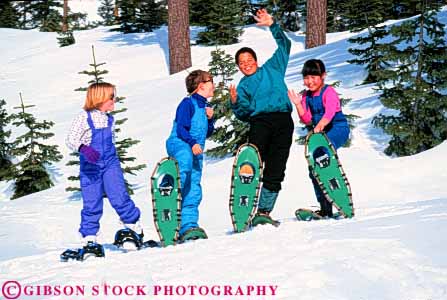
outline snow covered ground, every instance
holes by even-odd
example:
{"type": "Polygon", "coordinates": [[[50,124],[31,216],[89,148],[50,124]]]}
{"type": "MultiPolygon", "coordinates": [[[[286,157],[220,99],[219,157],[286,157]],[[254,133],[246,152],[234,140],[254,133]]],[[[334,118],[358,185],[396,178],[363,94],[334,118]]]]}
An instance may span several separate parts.
{"type": "MultiPolygon", "coordinates": [[[[329,34],[327,45],[304,51],[304,35],[289,34],[293,44],[286,80],[289,87],[300,91],[303,86],[300,71],[305,59],[321,58],[329,70],[327,82],[340,80],[342,84],[337,90],[345,97],[354,98],[344,111],[358,115],[352,147],[338,151],[352,187],[356,216],[351,220],[308,222],[297,222],[294,217],[295,208],[316,206],[303,152],[303,146],[293,144],[282,190],[273,214],[282,224],[278,228],[263,226],[242,234],[233,235],[228,209],[232,159],[206,160],[202,184],[205,196],[200,208],[200,223],[207,231],[209,239],[163,249],[149,249],[122,254],[111,245],[115,231],[120,228],[119,220],[110,205],[106,204],[99,241],[106,245],[106,258],[64,263],[59,262],[59,255],[65,248],[79,246],[78,228],[82,203],[65,192],[68,176],[76,173],[76,168],[64,166],[70,158],[64,140],[72,120],[83,104],[84,94],[72,90],[87,84],[87,76],[78,74],[91,63],[91,45],[95,46],[97,62],[106,62],[105,69],[110,70],[104,79],[117,85],[119,95],[125,96],[128,120],[123,129],[126,135],[142,141],[129,152],[137,158],[137,163],[147,163],[147,168],[130,180],[139,186],[133,198],[142,210],[146,238],[158,239],[153,223],[148,181],[157,161],[165,155],[164,142],[169,133],[177,104],[185,94],[184,81],[187,71],[168,76],[167,27],[151,33],[124,35],[101,28],[75,33],[76,45],[58,48],[56,34],[6,29],[0,29],[2,40],[0,44],[0,97],[6,100],[10,111],[19,104],[19,91],[23,95],[25,104],[35,104],[31,111],[37,118],[55,121],[54,136],[49,142],[59,145],[65,158],[51,169],[56,186],[48,190],[11,201],[12,189],[11,183],[0,182],[0,299],[10,299],[21,290],[20,299],[222,299],[226,300],[293,299],[393,299],[424,300],[447,299],[447,169],[445,163],[447,141],[433,149],[411,157],[391,158],[383,154],[388,138],[370,124],[373,116],[385,109],[378,100],[372,85],[358,86],[365,74],[362,67],[347,64],[350,33],[329,34]]],[[[240,44],[222,47],[228,53],[233,54],[243,45],[256,49],[261,65],[274,52],[275,44],[268,30],[251,26],[246,28],[240,44]]],[[[207,67],[213,47],[192,46],[193,69],[207,67]]],[[[439,15],[447,24],[447,9],[439,15]]],[[[299,126],[295,111],[293,115],[298,132],[299,126]]]]}

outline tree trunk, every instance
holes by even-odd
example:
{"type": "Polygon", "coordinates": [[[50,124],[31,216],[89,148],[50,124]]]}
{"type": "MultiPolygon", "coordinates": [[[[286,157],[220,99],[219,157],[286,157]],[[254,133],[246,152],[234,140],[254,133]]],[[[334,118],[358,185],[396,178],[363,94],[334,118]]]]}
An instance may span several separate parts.
{"type": "Polygon", "coordinates": [[[117,0],[115,1],[114,10],[114,14],[115,20],[118,18],[119,14],[118,5],[117,0]]]}
{"type": "Polygon", "coordinates": [[[64,0],[63,9],[63,17],[62,32],[67,32],[68,30],[68,19],[67,21],[68,13],[68,0],[64,0]]]}
{"type": "Polygon", "coordinates": [[[188,0],[168,0],[168,33],[169,39],[169,58],[170,74],[176,73],[191,67],[191,56],[189,30],[189,11],[188,0]]]}
{"type": "Polygon", "coordinates": [[[315,47],[326,44],[327,13],[327,0],[307,0],[307,11],[306,34],[306,49],[315,47]]]}

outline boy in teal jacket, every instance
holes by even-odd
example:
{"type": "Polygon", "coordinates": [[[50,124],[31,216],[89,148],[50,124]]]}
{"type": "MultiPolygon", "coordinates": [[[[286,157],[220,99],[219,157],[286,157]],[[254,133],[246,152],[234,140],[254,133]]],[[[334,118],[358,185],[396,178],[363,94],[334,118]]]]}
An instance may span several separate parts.
{"type": "Polygon", "coordinates": [[[257,213],[252,221],[253,225],[264,223],[274,223],[269,214],[273,209],[285,175],[285,170],[291,144],[294,127],[293,121],[291,116],[292,106],[288,98],[288,90],[284,80],[290,53],[291,42],[265,9],[257,10],[255,19],[258,26],[268,26],[277,44],[278,48],[270,59],[260,67],[258,67],[256,53],[251,48],[245,47],[238,50],[235,56],[236,64],[244,75],[237,87],[230,85],[231,106],[235,115],[239,120],[250,122],[249,142],[257,146],[264,164],[263,183],[257,213]]]}

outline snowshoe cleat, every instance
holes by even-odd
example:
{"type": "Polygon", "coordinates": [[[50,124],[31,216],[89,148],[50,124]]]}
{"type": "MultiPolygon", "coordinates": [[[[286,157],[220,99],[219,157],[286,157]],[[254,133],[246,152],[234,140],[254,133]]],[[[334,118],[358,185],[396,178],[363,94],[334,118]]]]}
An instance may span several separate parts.
{"type": "Polygon", "coordinates": [[[271,218],[268,212],[266,212],[258,211],[255,215],[253,219],[251,221],[251,226],[254,227],[258,225],[261,225],[270,224],[276,227],[280,226],[280,222],[271,218]]]}
{"type": "Polygon", "coordinates": [[[74,260],[82,261],[86,259],[86,258],[90,256],[101,257],[105,257],[105,254],[104,249],[102,245],[95,242],[93,242],[89,241],[83,248],[75,249],[68,249],[63,252],[60,256],[61,261],[65,262],[71,259],[76,259],[74,260]]]}
{"type": "Polygon", "coordinates": [[[137,233],[133,230],[129,228],[118,230],[115,235],[115,240],[113,244],[119,248],[123,248],[124,244],[128,242],[133,243],[137,249],[138,250],[148,247],[157,247],[158,243],[153,240],[149,240],[145,242],[143,240],[144,235],[143,232],[140,234],[137,233]]]}
{"type": "Polygon", "coordinates": [[[195,227],[187,230],[179,237],[181,243],[182,243],[189,240],[206,239],[208,239],[206,232],[201,228],[199,227],[195,227]]]}

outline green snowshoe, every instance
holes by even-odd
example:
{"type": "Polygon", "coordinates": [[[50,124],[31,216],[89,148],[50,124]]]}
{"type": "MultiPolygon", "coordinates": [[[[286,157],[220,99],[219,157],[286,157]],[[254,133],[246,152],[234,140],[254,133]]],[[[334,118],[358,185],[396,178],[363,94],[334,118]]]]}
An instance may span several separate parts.
{"type": "Polygon", "coordinates": [[[233,165],[231,181],[231,187],[229,207],[234,230],[234,232],[242,232],[247,230],[250,224],[250,221],[254,214],[257,206],[260,188],[262,172],[262,162],[257,147],[251,144],[243,144],[238,149],[233,165]]]}
{"type": "Polygon", "coordinates": [[[327,200],[339,210],[340,214],[345,217],[350,218],[354,216],[354,210],[352,200],[352,195],[350,185],[344,172],[335,149],[327,137],[325,133],[311,133],[306,136],[305,155],[306,159],[309,165],[310,170],[318,182],[327,200]]]}
{"type": "Polygon", "coordinates": [[[151,188],[153,208],[153,216],[156,229],[163,247],[170,245],[175,245],[177,242],[179,229],[181,222],[181,202],[180,179],[177,161],[173,158],[164,158],[158,163],[153,172],[151,179],[151,188]]]}

